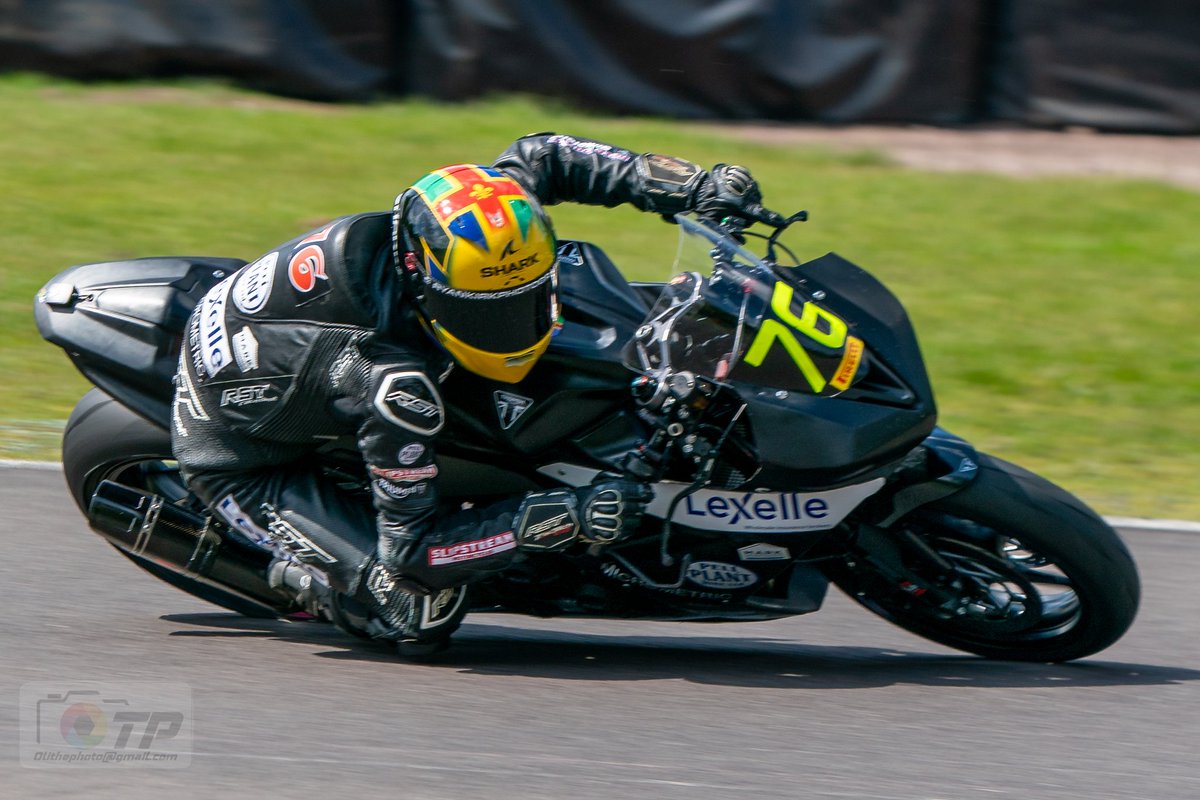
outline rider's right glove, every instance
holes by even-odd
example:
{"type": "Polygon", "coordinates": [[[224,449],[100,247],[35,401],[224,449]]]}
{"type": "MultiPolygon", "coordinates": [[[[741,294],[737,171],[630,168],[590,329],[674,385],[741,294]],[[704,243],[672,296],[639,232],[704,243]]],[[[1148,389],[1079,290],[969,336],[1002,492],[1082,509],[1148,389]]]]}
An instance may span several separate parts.
{"type": "Polygon", "coordinates": [[[608,544],[626,538],[636,532],[647,505],[654,498],[653,490],[645,484],[637,481],[614,477],[601,479],[576,491],[579,500],[581,520],[580,540],[595,544],[608,544]]]}
{"type": "Polygon", "coordinates": [[[515,514],[514,529],[519,547],[528,551],[555,551],[568,547],[572,542],[581,541],[590,544],[610,544],[632,535],[637,530],[647,505],[653,498],[653,490],[643,483],[613,476],[602,476],[590,485],[576,489],[562,489],[528,494],[515,514]]]}
{"type": "Polygon", "coordinates": [[[717,164],[701,182],[697,190],[694,203],[696,212],[700,217],[719,224],[727,221],[740,231],[756,221],[777,227],[783,225],[786,220],[783,216],[762,206],[762,192],[757,182],[745,167],[733,165],[717,164]]]}

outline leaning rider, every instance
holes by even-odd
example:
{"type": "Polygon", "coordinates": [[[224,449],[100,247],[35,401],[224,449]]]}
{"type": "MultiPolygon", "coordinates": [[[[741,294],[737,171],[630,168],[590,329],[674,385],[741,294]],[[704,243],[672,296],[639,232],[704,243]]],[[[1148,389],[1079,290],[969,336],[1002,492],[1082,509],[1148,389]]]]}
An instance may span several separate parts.
{"type": "Polygon", "coordinates": [[[466,612],[466,585],[507,567],[522,551],[566,548],[574,542],[607,544],[631,534],[652,494],[647,486],[606,474],[587,487],[529,492],[488,507],[445,513],[439,507],[437,444],[445,416],[439,385],[454,366],[506,385],[522,381],[545,351],[558,322],[556,240],[543,206],[565,201],[610,206],[626,203],[663,215],[692,210],[704,218],[776,221],[762,206],[758,185],[744,168],[720,164],[709,172],[682,158],[633,151],[565,135],[537,134],[518,139],[491,167],[460,164],[433,171],[400,194],[392,211],[345,216],[273,249],[208,292],[191,316],[176,381],[172,438],[174,451],[190,489],[234,530],[275,551],[271,584],[311,612],[330,616],[339,626],[407,644],[414,652],[443,646],[466,612]],[[313,451],[342,434],[354,434],[371,484],[371,498],[347,488],[312,462],[313,451]],[[536,503],[542,520],[549,505],[573,523],[548,532],[532,528],[528,512],[536,503]]]}

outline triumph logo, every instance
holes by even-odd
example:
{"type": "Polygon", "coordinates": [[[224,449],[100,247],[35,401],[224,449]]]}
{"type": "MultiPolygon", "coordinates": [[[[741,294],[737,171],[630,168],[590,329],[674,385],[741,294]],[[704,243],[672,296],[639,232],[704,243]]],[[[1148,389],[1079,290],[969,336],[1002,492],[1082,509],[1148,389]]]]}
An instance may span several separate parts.
{"type": "Polygon", "coordinates": [[[494,394],[495,406],[501,427],[505,430],[510,429],[517,421],[532,405],[534,401],[529,398],[498,390],[494,394]]]}

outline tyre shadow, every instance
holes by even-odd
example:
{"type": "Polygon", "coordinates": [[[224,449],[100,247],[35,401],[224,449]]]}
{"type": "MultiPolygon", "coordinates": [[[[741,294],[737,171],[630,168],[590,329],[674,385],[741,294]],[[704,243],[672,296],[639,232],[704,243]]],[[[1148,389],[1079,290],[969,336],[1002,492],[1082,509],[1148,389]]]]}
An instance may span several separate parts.
{"type": "Polygon", "coordinates": [[[606,682],[682,679],[694,683],[738,687],[797,689],[837,689],[874,688],[898,684],[979,688],[1048,688],[1169,685],[1200,680],[1200,670],[1092,659],[1064,664],[1045,664],[989,660],[965,654],[948,654],[856,646],[813,645],[763,637],[665,636],[585,634],[474,623],[463,624],[450,650],[422,662],[403,662],[387,644],[355,639],[325,624],[253,619],[227,613],[169,614],[161,619],[186,626],[170,635],[192,637],[259,637],[332,649],[316,651],[317,657],[354,662],[374,662],[394,668],[445,669],[467,674],[606,682]]]}

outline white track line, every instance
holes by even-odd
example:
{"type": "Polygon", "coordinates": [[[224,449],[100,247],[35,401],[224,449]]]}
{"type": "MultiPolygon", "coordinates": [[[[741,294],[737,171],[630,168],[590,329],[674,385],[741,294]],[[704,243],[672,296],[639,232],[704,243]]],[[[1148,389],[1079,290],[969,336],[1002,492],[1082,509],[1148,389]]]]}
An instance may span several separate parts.
{"type": "MultiPolygon", "coordinates": [[[[1200,533],[1200,522],[1173,520],[1147,519],[1123,517],[1104,517],[1105,521],[1114,527],[1135,530],[1152,530],[1177,533],[1200,533]]],[[[7,468],[49,471],[61,471],[62,467],[60,462],[0,459],[0,469],[7,468]]]]}

